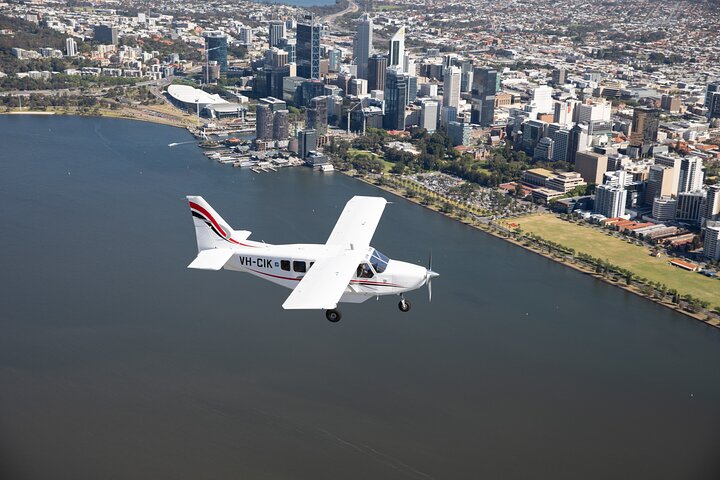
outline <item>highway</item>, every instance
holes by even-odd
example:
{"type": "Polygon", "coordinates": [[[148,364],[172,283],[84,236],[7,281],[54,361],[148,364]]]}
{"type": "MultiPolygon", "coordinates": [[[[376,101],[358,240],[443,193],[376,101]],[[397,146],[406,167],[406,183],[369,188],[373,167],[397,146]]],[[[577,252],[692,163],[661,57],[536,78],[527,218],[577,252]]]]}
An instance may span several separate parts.
{"type": "Polygon", "coordinates": [[[335,20],[340,17],[349,13],[353,13],[359,11],[359,7],[354,0],[348,0],[348,6],[344,10],[325,16],[321,18],[321,22],[336,30],[343,30],[335,24],[335,20]]]}

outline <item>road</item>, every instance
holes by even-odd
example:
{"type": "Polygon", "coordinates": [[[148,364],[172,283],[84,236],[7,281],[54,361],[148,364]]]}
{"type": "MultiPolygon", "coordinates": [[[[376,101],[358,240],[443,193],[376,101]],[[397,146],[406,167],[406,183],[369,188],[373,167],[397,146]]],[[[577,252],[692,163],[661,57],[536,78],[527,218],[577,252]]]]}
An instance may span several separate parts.
{"type": "Polygon", "coordinates": [[[349,13],[353,13],[359,11],[359,7],[354,0],[348,0],[348,7],[341,11],[322,17],[320,21],[325,24],[327,24],[329,28],[331,27],[336,30],[342,30],[341,28],[334,24],[335,20],[340,17],[349,13]]]}

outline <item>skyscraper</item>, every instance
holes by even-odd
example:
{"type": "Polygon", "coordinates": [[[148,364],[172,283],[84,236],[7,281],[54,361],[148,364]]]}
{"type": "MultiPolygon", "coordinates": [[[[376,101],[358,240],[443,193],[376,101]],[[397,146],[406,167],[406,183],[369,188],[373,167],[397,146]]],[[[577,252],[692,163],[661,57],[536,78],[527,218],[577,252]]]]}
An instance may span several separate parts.
{"type": "Polygon", "coordinates": [[[405,56],[405,28],[403,25],[393,36],[390,40],[389,45],[389,56],[387,66],[390,67],[396,67],[400,73],[403,71],[405,56]]]}
{"type": "Polygon", "coordinates": [[[71,57],[77,55],[77,44],[75,40],[70,37],[66,39],[66,55],[71,57]]]}
{"type": "Polygon", "coordinates": [[[567,75],[567,71],[563,68],[557,68],[552,71],[552,81],[553,85],[558,86],[564,85],[566,83],[567,75]]]}
{"type": "Polygon", "coordinates": [[[271,21],[269,24],[269,47],[279,47],[282,40],[286,38],[286,27],[285,22],[281,21],[271,21]]]}
{"type": "Polygon", "coordinates": [[[384,90],[385,86],[385,81],[387,66],[387,57],[383,55],[374,55],[368,59],[368,91],[377,90],[384,90]]]}
{"type": "Polygon", "coordinates": [[[355,62],[357,66],[357,77],[363,79],[368,79],[368,61],[372,51],[373,25],[372,21],[366,12],[359,24],[353,43],[353,54],[355,62]]]}
{"type": "Polygon", "coordinates": [[[635,108],[633,112],[633,118],[630,137],[630,146],[640,148],[640,156],[647,156],[650,150],[657,138],[659,123],[659,110],[646,108],[635,108]]]}
{"type": "Polygon", "coordinates": [[[455,66],[451,66],[445,70],[443,90],[443,102],[444,106],[449,107],[459,108],[461,76],[461,69],[455,66]]]}
{"type": "Polygon", "coordinates": [[[227,37],[221,32],[208,32],[205,34],[206,44],[206,53],[208,61],[216,61],[220,67],[220,73],[227,73],[227,37]]]}
{"type": "Polygon", "coordinates": [[[297,24],[297,69],[298,75],[305,78],[316,79],[320,79],[320,47],[321,25],[315,21],[311,14],[307,14],[297,24]]]}
{"type": "Polygon", "coordinates": [[[499,76],[497,70],[486,68],[475,68],[473,73],[472,96],[471,122],[485,126],[491,126],[494,120],[494,112],[495,94],[497,93],[499,85],[499,76]]]}
{"type": "Polygon", "coordinates": [[[393,68],[388,68],[387,72],[384,92],[385,106],[385,115],[383,119],[383,127],[388,130],[405,130],[405,107],[407,103],[407,91],[409,76],[393,68]]]}

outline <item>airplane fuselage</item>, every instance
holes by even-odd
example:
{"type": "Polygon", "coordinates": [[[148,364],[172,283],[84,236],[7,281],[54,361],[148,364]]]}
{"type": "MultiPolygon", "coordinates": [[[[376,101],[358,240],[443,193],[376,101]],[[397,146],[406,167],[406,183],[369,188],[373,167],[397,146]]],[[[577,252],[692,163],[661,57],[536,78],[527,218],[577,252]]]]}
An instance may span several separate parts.
{"type": "MultiPolygon", "coordinates": [[[[236,247],[235,252],[223,268],[230,270],[246,272],[287,288],[294,289],[312,266],[312,264],[330,253],[326,245],[309,244],[263,245],[255,247],[236,247]]],[[[371,246],[365,260],[358,265],[358,269],[348,285],[340,302],[360,303],[372,297],[386,295],[395,295],[422,287],[426,280],[426,269],[409,263],[385,258],[386,262],[378,262],[379,258],[372,255],[375,251],[371,246]]]]}

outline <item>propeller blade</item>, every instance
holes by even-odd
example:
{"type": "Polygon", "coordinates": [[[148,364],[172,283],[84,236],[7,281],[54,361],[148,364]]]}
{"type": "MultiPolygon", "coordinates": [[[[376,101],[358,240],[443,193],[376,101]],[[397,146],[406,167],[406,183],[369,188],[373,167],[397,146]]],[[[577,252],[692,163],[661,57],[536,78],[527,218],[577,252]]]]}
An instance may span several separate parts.
{"type": "Polygon", "coordinates": [[[432,294],[431,279],[428,279],[427,285],[428,287],[429,302],[433,301],[432,300],[432,294]]]}

